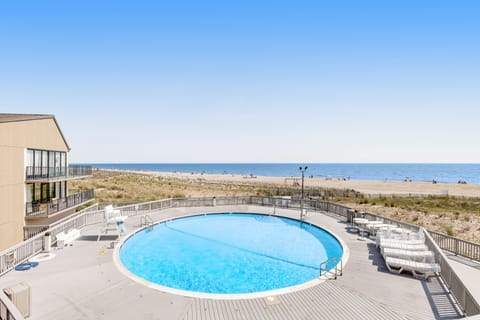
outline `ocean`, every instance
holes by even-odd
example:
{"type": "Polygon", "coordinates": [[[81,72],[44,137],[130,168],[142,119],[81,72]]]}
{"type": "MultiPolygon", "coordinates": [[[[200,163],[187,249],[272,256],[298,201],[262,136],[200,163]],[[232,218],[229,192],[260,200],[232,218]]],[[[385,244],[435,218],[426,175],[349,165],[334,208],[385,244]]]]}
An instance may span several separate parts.
{"type": "Polygon", "coordinates": [[[132,170],[164,172],[178,172],[216,174],[232,174],[262,176],[274,176],[297,177],[302,176],[298,166],[309,166],[304,175],[319,178],[333,178],[358,180],[395,181],[404,181],[405,179],[413,181],[431,181],[455,183],[462,182],[480,184],[480,164],[462,164],[394,163],[307,163],[303,164],[285,163],[90,163],[85,165],[90,165],[95,168],[126,170],[132,170]]]}

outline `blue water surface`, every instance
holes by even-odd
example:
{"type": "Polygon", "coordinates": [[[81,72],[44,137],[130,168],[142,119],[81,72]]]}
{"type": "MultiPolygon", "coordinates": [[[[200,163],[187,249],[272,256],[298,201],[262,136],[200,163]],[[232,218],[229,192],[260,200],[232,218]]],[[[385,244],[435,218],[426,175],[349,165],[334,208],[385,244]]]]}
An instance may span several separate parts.
{"type": "Polygon", "coordinates": [[[308,176],[312,176],[319,178],[349,178],[355,180],[383,180],[402,181],[407,177],[413,181],[425,181],[452,182],[465,181],[469,183],[480,183],[480,164],[436,163],[320,163],[303,164],[284,163],[96,163],[91,165],[96,168],[166,172],[184,172],[222,174],[233,174],[263,176],[297,177],[300,175],[299,166],[308,165],[308,170],[304,173],[308,176]]]}
{"type": "Polygon", "coordinates": [[[291,287],[319,277],[319,264],[333,256],[342,256],[343,250],[339,242],[329,233],[319,228],[292,219],[253,214],[233,213],[235,214],[212,214],[178,219],[156,225],[153,230],[143,230],[127,240],[120,249],[120,260],[129,271],[146,280],[160,285],[178,289],[199,292],[221,294],[248,293],[291,287]]]}

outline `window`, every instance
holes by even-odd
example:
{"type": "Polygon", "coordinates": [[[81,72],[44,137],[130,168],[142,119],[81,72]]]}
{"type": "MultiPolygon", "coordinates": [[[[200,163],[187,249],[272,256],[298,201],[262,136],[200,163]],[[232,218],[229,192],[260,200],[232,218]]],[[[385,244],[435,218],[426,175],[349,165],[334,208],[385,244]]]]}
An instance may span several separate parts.
{"type": "Polygon", "coordinates": [[[34,187],[33,197],[32,201],[35,202],[39,202],[41,199],[41,193],[40,184],[37,183],[33,185],[34,187]]]}
{"type": "Polygon", "coordinates": [[[62,175],[66,175],[66,154],[65,152],[61,152],[61,161],[62,175]]]}
{"type": "Polygon", "coordinates": [[[26,164],[28,167],[33,167],[34,165],[34,150],[28,149],[27,151],[27,155],[26,164]]]}
{"type": "Polygon", "coordinates": [[[41,165],[42,167],[41,160],[42,160],[41,155],[41,151],[39,150],[35,150],[34,155],[34,167],[33,174],[36,176],[40,176],[41,174],[41,165]]]}
{"type": "Polygon", "coordinates": [[[48,160],[49,176],[58,176],[57,172],[55,169],[55,152],[53,151],[49,151],[48,160]]]}
{"type": "Polygon", "coordinates": [[[61,152],[55,152],[55,167],[56,173],[57,171],[60,176],[62,171],[61,168],[61,152]]]}
{"type": "Polygon", "coordinates": [[[66,175],[66,152],[53,151],[39,150],[27,149],[27,158],[26,162],[27,168],[27,177],[36,178],[50,178],[64,176],[66,175]]]}
{"type": "Polygon", "coordinates": [[[34,189],[34,184],[29,184],[27,185],[26,186],[26,202],[28,203],[33,201],[34,189]]]}

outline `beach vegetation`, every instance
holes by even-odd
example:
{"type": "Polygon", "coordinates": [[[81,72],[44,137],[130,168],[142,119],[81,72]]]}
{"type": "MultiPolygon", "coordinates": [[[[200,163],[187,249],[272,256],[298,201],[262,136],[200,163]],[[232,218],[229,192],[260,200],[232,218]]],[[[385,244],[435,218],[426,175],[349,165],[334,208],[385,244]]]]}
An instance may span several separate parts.
{"type": "MultiPolygon", "coordinates": [[[[69,191],[74,192],[87,189],[95,189],[95,202],[102,204],[116,203],[116,205],[170,198],[238,196],[254,195],[263,196],[285,196],[300,197],[300,187],[249,181],[236,182],[207,180],[202,178],[186,179],[162,176],[153,174],[103,170],[94,170],[91,178],[69,181],[69,191]]],[[[471,230],[467,232],[460,232],[457,236],[470,241],[480,242],[480,212],[480,200],[476,198],[468,198],[449,196],[390,196],[382,195],[370,198],[356,191],[347,189],[333,189],[306,187],[305,194],[307,198],[321,199],[334,202],[357,209],[408,222],[413,222],[434,231],[448,233],[443,225],[471,224],[471,230]]],[[[464,226],[454,228],[462,231],[464,226]]]]}
{"type": "Polygon", "coordinates": [[[455,234],[454,230],[453,230],[452,226],[447,225],[449,226],[444,226],[444,231],[447,235],[452,236],[456,235],[455,234]]]}
{"type": "Polygon", "coordinates": [[[78,212],[94,204],[94,201],[89,201],[91,202],[88,202],[75,208],[75,211],[78,212]]]}

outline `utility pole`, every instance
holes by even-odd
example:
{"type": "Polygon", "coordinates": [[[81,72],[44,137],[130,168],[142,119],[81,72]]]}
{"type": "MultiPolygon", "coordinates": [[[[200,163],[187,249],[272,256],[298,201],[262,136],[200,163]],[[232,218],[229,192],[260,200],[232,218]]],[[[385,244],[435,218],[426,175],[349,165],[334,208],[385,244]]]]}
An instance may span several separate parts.
{"type": "Polygon", "coordinates": [[[305,167],[300,166],[299,169],[301,173],[302,177],[301,192],[301,205],[300,220],[303,221],[304,209],[304,174],[305,172],[308,168],[308,166],[303,166],[305,167]]]}

